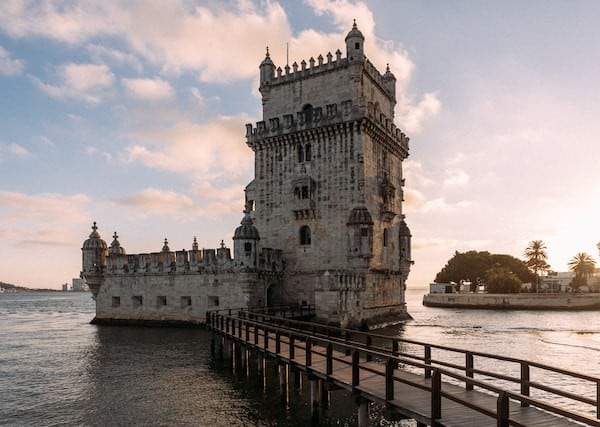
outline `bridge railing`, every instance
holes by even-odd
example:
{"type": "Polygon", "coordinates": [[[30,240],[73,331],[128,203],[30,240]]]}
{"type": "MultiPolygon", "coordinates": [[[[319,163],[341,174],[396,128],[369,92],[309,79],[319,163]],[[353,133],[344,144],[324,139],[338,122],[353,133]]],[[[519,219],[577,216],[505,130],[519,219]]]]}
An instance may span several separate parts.
{"type": "MultiPolygon", "coordinates": [[[[517,358],[439,345],[351,329],[340,328],[311,322],[283,318],[262,313],[247,311],[241,314],[266,323],[272,323],[301,330],[309,330],[312,334],[335,339],[337,343],[342,338],[344,343],[362,348],[373,349],[416,360],[424,363],[423,371],[426,378],[431,378],[433,366],[449,368],[465,374],[470,379],[476,375],[491,378],[514,384],[523,396],[530,396],[532,391],[536,390],[592,406],[596,417],[600,419],[600,378],[557,367],[517,358]],[[532,381],[532,367],[536,372],[536,376],[557,375],[564,377],[562,383],[570,383],[577,378],[580,389],[575,392],[552,387],[539,381],[532,381]],[[506,363],[504,371],[480,369],[475,366],[476,357],[479,363],[496,365],[498,361],[506,363]],[[420,349],[417,354],[400,351],[401,344],[407,344],[420,349]],[[444,353],[455,356],[443,359],[444,353]],[[433,349],[441,354],[434,358],[433,349]],[[461,356],[459,362],[456,356],[461,356]]],[[[466,382],[464,387],[469,390],[473,389],[474,384],[466,382]]],[[[528,402],[524,399],[520,405],[529,406],[528,402]]]]}
{"type": "Polygon", "coordinates": [[[286,343],[290,361],[294,361],[296,349],[303,349],[307,358],[303,362],[308,370],[311,366],[313,356],[325,357],[328,373],[334,361],[341,364],[351,364],[353,374],[352,387],[360,386],[360,371],[378,373],[377,369],[359,364],[360,359],[381,361],[385,366],[386,396],[393,400],[393,384],[397,381],[408,383],[412,386],[429,390],[432,395],[432,419],[441,408],[442,396],[490,416],[505,418],[509,399],[520,402],[521,406],[533,406],[590,425],[600,426],[600,407],[599,403],[600,389],[600,378],[525,360],[392,337],[271,316],[267,314],[244,311],[226,312],[207,313],[207,322],[210,327],[250,344],[261,345],[267,351],[279,356],[283,339],[286,343]],[[565,376],[570,379],[579,379],[595,387],[596,399],[548,386],[542,382],[530,381],[530,371],[532,367],[544,371],[565,376]],[[475,386],[498,396],[497,411],[493,413],[488,409],[443,392],[441,383],[442,377],[464,384],[465,390],[473,390],[475,386]],[[531,389],[537,389],[549,394],[555,401],[557,396],[593,406],[596,418],[580,412],[531,396],[531,389]],[[475,357],[516,364],[520,369],[519,377],[475,367],[475,357]],[[431,378],[430,387],[394,375],[394,368],[401,366],[420,370],[426,378],[431,378]],[[432,357],[432,349],[458,354],[464,357],[464,364],[432,357]],[[406,343],[422,347],[422,356],[400,351],[400,345],[406,343]],[[490,383],[489,378],[507,381],[519,385],[518,392],[490,383]],[[333,356],[333,348],[352,358],[333,356]],[[475,374],[484,378],[474,378],[475,374]]]}

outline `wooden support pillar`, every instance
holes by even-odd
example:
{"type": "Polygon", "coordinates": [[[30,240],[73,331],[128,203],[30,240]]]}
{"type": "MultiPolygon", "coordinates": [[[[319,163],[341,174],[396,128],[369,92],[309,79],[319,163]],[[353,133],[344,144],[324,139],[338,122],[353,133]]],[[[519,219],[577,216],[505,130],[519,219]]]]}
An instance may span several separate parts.
{"type": "Polygon", "coordinates": [[[369,403],[368,399],[360,398],[358,412],[358,427],[369,427],[370,423],[369,416],[369,403]]]}
{"type": "Polygon", "coordinates": [[[320,388],[320,398],[321,406],[324,408],[328,408],[330,399],[329,392],[327,385],[325,381],[319,381],[321,385],[320,388]]]}
{"type": "Polygon", "coordinates": [[[280,363],[279,366],[279,378],[280,390],[282,401],[287,406],[289,402],[289,380],[288,382],[289,374],[289,365],[284,363],[280,363]]]}
{"type": "Polygon", "coordinates": [[[319,380],[315,378],[310,379],[311,403],[312,425],[319,425],[320,399],[320,387],[319,380]]]}
{"type": "Polygon", "coordinates": [[[223,346],[224,344],[224,337],[225,336],[221,335],[216,339],[218,339],[218,343],[217,356],[219,360],[223,360],[224,356],[223,346]]]}
{"type": "Polygon", "coordinates": [[[293,375],[294,381],[294,385],[297,390],[303,389],[302,388],[302,377],[301,372],[300,370],[296,368],[292,368],[293,375]]]}

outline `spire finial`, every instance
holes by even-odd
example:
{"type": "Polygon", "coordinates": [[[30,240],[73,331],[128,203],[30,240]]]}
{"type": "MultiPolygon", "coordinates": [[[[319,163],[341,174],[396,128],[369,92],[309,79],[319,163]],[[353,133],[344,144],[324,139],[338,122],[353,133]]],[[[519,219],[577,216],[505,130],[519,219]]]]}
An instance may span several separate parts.
{"type": "Polygon", "coordinates": [[[353,28],[357,28],[356,20],[354,17],[353,22],[353,28]]]}
{"type": "Polygon", "coordinates": [[[270,57],[269,51],[269,47],[267,45],[266,48],[266,56],[267,58],[270,57]]]}
{"type": "Polygon", "coordinates": [[[386,72],[390,72],[389,62],[388,64],[387,62],[386,68],[386,72]]]}
{"type": "Polygon", "coordinates": [[[221,248],[224,248],[225,247],[224,240],[221,240],[220,245],[221,248]]]}
{"type": "Polygon", "coordinates": [[[92,230],[95,232],[96,232],[98,228],[96,224],[96,221],[93,222],[92,230]]]}
{"type": "Polygon", "coordinates": [[[118,237],[116,230],[113,235],[113,237],[115,240],[119,238],[118,237]]]}

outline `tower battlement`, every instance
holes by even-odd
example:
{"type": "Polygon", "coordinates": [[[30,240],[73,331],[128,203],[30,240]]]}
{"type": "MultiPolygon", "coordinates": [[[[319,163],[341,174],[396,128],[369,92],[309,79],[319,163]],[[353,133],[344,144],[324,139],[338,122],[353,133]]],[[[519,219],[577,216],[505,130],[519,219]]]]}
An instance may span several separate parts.
{"type": "Polygon", "coordinates": [[[335,132],[339,125],[348,124],[353,121],[366,122],[365,118],[391,141],[396,144],[398,149],[407,156],[409,149],[409,137],[404,134],[401,129],[396,126],[392,119],[377,110],[376,106],[372,103],[368,104],[364,111],[349,99],[342,102],[313,107],[310,111],[298,111],[294,114],[288,114],[278,117],[271,117],[266,120],[258,121],[254,127],[252,123],[246,124],[246,132],[247,144],[253,148],[256,143],[263,143],[270,138],[280,137],[307,130],[315,129],[321,132],[335,132]]]}

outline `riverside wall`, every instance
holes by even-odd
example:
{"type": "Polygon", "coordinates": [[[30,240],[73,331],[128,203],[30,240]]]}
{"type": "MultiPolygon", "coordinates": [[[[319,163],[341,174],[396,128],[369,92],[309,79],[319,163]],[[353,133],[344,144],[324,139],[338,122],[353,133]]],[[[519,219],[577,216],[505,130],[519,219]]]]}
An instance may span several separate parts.
{"type": "Polygon", "coordinates": [[[600,293],[574,294],[494,294],[457,293],[453,294],[428,294],[423,297],[423,305],[430,307],[481,309],[526,310],[587,310],[600,309],[600,293]]]}

